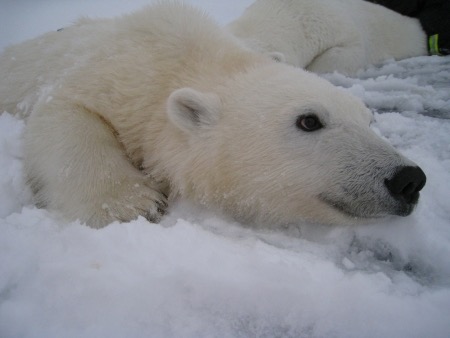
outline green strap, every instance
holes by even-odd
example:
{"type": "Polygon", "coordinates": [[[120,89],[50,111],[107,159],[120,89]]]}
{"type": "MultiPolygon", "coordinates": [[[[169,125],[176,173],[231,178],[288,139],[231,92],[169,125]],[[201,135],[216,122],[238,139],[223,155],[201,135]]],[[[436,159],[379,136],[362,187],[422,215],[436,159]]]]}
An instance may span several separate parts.
{"type": "Polygon", "coordinates": [[[437,34],[430,36],[428,41],[429,43],[429,50],[431,55],[441,55],[439,51],[438,40],[439,35],[437,34]]]}

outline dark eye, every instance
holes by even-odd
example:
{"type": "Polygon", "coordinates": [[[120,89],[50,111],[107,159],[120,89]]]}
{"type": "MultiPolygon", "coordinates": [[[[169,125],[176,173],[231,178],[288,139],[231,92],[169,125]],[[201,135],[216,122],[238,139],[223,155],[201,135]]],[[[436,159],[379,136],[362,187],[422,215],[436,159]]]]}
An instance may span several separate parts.
{"type": "Polygon", "coordinates": [[[296,126],[300,129],[304,131],[309,132],[315,131],[322,128],[323,126],[319,119],[316,115],[311,114],[309,115],[303,115],[298,117],[296,122],[296,126]]]}

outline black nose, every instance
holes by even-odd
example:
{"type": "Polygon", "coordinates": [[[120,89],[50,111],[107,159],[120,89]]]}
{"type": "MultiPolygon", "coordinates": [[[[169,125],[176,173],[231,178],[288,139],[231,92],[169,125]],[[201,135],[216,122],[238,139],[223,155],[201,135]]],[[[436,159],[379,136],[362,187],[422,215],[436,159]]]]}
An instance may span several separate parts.
{"type": "Polygon", "coordinates": [[[399,167],[399,168],[391,179],[386,179],[385,183],[390,193],[394,198],[399,199],[407,203],[412,204],[416,203],[419,197],[419,192],[424,186],[426,182],[426,176],[422,170],[418,167],[407,166],[399,167]]]}

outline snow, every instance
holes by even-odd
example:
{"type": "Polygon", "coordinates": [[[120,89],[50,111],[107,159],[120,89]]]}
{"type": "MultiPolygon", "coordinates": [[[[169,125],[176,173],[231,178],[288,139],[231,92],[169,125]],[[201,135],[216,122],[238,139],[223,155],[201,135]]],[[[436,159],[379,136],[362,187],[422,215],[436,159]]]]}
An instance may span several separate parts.
{"type": "MultiPolygon", "coordinates": [[[[21,139],[24,122],[4,111],[0,119],[0,337],[362,337],[450,337],[450,57],[419,57],[397,62],[389,60],[382,65],[359,72],[354,79],[336,73],[325,75],[328,80],[351,91],[375,111],[374,129],[407,156],[419,164],[427,174],[428,180],[416,212],[409,217],[384,219],[369,225],[335,227],[301,224],[279,231],[251,229],[180,200],[158,226],[141,218],[126,224],[114,223],[101,230],[94,230],[75,222],[68,224],[51,213],[33,206],[31,194],[23,179],[21,139]]],[[[145,1],[96,0],[92,1],[21,0],[2,2],[0,41],[0,47],[67,25],[80,15],[111,16],[140,7],[145,1]]],[[[190,0],[206,10],[222,24],[237,16],[251,1],[206,2],[190,0]]]]}

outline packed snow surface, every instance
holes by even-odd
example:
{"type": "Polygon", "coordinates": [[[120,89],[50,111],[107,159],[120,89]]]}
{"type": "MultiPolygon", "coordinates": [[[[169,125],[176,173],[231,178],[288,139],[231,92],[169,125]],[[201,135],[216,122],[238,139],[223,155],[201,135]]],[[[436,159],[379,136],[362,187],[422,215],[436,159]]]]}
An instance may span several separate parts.
{"type": "MultiPolygon", "coordinates": [[[[416,211],[410,217],[384,219],[370,225],[334,227],[302,224],[274,231],[251,229],[182,201],[175,205],[159,226],[141,218],[126,224],[114,223],[101,230],[94,230],[76,222],[66,223],[53,213],[33,207],[31,194],[23,179],[21,137],[25,123],[7,112],[0,112],[0,337],[359,337],[450,337],[450,57],[418,57],[396,62],[390,59],[382,65],[370,67],[352,78],[335,73],[323,76],[361,98],[375,113],[374,129],[425,170],[428,180],[416,211]]],[[[136,9],[147,1],[96,0],[92,1],[21,0],[2,3],[0,49],[7,45],[68,24],[80,15],[110,16],[136,9]]],[[[236,17],[251,1],[206,2],[190,0],[205,9],[222,24],[236,17]]]]}

